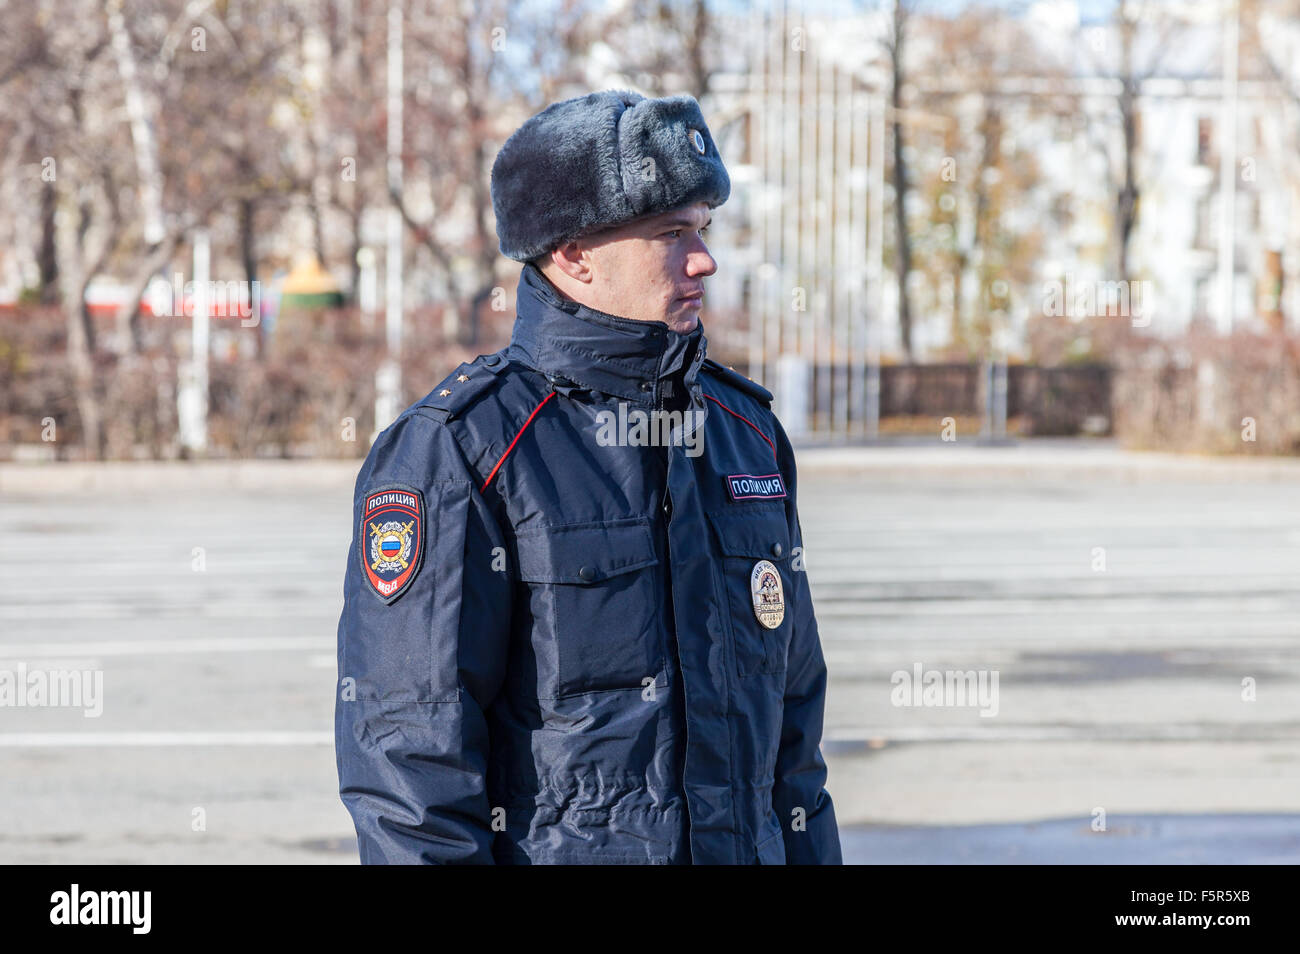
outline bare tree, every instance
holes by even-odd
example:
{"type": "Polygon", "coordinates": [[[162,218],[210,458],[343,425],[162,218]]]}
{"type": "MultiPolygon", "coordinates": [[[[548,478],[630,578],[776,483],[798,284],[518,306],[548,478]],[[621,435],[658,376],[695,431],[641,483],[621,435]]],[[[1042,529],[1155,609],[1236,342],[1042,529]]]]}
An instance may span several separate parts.
{"type": "Polygon", "coordinates": [[[1088,129],[1109,171],[1109,186],[1114,199],[1114,243],[1117,278],[1126,282],[1131,279],[1131,240],[1137,226],[1144,183],[1137,163],[1142,150],[1140,111],[1144,84],[1160,71],[1167,55],[1178,48],[1177,37],[1184,26],[1166,4],[1159,4],[1152,0],[1116,0],[1109,24],[1118,49],[1113,50],[1103,44],[1100,53],[1090,43],[1080,42],[1077,46],[1089,54],[1094,74],[1115,79],[1117,86],[1113,119],[1118,127],[1119,151],[1117,159],[1102,128],[1090,123],[1088,129]],[[1149,39],[1139,47],[1139,38],[1145,36],[1149,39]]]}
{"type": "Polygon", "coordinates": [[[5,79],[5,95],[24,105],[24,115],[14,117],[16,140],[39,151],[29,167],[43,184],[42,215],[54,228],[41,239],[44,254],[51,258],[43,268],[47,279],[56,275],[67,324],[67,351],[76,404],[88,455],[96,458],[101,452],[100,400],[94,356],[99,339],[85,300],[88,286],[117,252],[125,234],[117,178],[125,141],[118,126],[100,122],[100,92],[109,79],[111,67],[107,63],[108,39],[91,3],[72,2],[55,11],[17,9],[8,25],[14,29],[4,47],[3,62],[25,64],[26,68],[0,70],[5,79]],[[26,44],[26,54],[14,47],[26,44]]]}
{"type": "Polygon", "coordinates": [[[956,15],[928,18],[924,24],[932,45],[924,62],[918,64],[917,98],[930,120],[913,135],[939,139],[947,168],[919,184],[931,211],[929,235],[918,245],[919,269],[930,275],[933,285],[948,279],[954,296],[952,339],[960,351],[983,356],[988,352],[996,312],[1007,310],[1012,294],[1032,282],[1041,245],[1038,229],[1011,226],[1006,212],[1032,201],[1042,179],[1032,149],[1017,141],[1016,126],[1025,122],[1050,120],[1054,110],[1051,100],[1021,91],[1026,81],[1049,80],[1054,85],[1062,80],[1059,69],[1038,54],[1034,35],[1016,16],[973,3],[956,15]]]}
{"type": "Polygon", "coordinates": [[[449,294],[446,332],[466,344],[478,342],[480,311],[497,286],[496,267],[499,260],[489,185],[491,164],[502,141],[519,121],[578,79],[585,49],[595,34],[598,19],[575,3],[564,3],[557,19],[537,19],[525,3],[499,1],[480,6],[441,0],[431,10],[414,12],[406,28],[407,43],[414,54],[407,61],[423,65],[427,74],[413,83],[415,103],[406,118],[407,167],[415,169],[401,195],[392,196],[413,237],[430,256],[449,294]],[[502,65],[509,41],[532,49],[536,71],[530,76],[507,75],[502,65]],[[507,84],[534,80],[541,96],[527,96],[507,84]],[[432,208],[432,215],[417,208],[416,197],[432,208]]]}
{"type": "Polygon", "coordinates": [[[668,95],[688,93],[701,100],[710,93],[713,77],[718,70],[720,57],[718,23],[711,10],[709,0],[636,0],[616,17],[606,14],[601,39],[606,48],[618,56],[617,69],[650,95],[668,95]]]}
{"type": "Polygon", "coordinates": [[[903,350],[909,361],[913,359],[911,306],[907,280],[912,268],[912,240],[908,229],[906,205],[909,187],[909,175],[902,117],[904,108],[904,86],[907,81],[905,60],[906,42],[914,5],[906,0],[893,0],[890,30],[883,42],[890,68],[890,88],[892,159],[890,173],[894,194],[894,212],[895,228],[894,261],[897,283],[899,328],[903,350]]]}

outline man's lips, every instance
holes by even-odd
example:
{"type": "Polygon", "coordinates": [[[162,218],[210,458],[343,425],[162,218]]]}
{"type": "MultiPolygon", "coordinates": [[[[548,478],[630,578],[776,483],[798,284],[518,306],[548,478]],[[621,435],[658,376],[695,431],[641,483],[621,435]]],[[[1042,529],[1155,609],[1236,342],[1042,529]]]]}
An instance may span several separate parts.
{"type": "Polygon", "coordinates": [[[698,291],[686,295],[680,296],[678,300],[689,301],[693,301],[697,302],[702,300],[703,296],[703,291],[698,291]]]}

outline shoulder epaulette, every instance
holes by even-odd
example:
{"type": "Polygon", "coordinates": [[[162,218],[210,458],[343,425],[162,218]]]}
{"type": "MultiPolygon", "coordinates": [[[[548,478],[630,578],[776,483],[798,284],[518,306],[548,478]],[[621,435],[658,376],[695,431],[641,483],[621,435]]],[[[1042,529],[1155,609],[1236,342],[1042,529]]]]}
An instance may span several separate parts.
{"type": "Polygon", "coordinates": [[[772,393],[756,382],[731,368],[723,366],[712,359],[706,358],[702,365],[702,369],[738,389],[770,405],[773,399],[772,393]]]}
{"type": "Polygon", "coordinates": [[[462,364],[450,374],[419,402],[418,407],[431,409],[442,422],[458,415],[471,405],[473,401],[496,382],[497,376],[509,365],[504,352],[496,352],[462,364]]]}

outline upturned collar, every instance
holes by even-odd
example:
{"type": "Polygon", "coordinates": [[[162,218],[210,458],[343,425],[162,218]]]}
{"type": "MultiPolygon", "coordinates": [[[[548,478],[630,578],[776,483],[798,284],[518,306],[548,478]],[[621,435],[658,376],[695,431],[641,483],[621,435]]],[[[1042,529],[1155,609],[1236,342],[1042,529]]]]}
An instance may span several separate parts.
{"type": "Polygon", "coordinates": [[[699,324],[688,334],[675,333],[664,322],[635,320],[612,315],[562,297],[534,264],[524,264],[517,294],[517,312],[509,355],[546,375],[557,389],[574,387],[603,393],[637,404],[654,407],[677,403],[695,386],[696,376],[705,357],[707,341],[699,324]]]}

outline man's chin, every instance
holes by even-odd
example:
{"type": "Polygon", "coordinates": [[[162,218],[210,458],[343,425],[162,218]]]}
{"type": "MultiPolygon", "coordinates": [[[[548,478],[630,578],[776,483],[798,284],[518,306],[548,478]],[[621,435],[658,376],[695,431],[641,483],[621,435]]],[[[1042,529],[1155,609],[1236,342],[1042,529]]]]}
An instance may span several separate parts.
{"type": "Polygon", "coordinates": [[[699,323],[699,314],[693,311],[686,314],[681,314],[668,318],[666,322],[670,330],[682,335],[689,334],[695,330],[699,323]]]}

